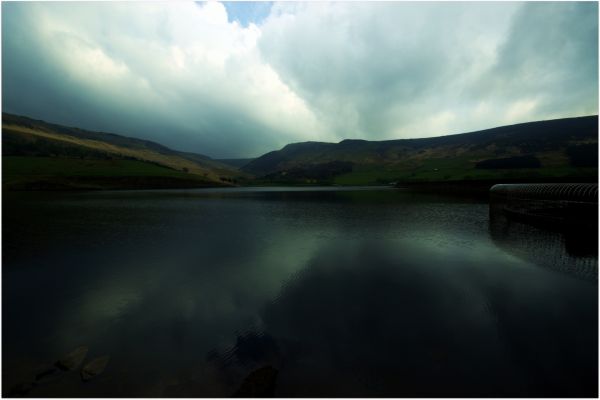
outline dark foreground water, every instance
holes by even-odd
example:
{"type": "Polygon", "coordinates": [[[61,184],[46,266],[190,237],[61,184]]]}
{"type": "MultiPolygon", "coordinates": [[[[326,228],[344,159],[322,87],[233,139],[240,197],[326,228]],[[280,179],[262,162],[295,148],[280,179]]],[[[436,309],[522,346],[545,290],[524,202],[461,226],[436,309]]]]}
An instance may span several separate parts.
{"type": "Polygon", "coordinates": [[[3,198],[2,339],[2,392],[32,396],[231,396],[239,390],[264,390],[278,396],[598,396],[598,319],[597,242],[584,240],[591,232],[580,231],[578,237],[547,231],[489,215],[487,202],[413,193],[394,189],[302,189],[281,188],[52,194],[42,193],[5,194],[3,198]],[[27,387],[54,362],[80,345],[90,348],[84,363],[99,356],[111,356],[104,373],[83,383],[78,371],[54,373],[27,387]],[[251,372],[266,366],[248,382],[242,384],[251,372]]]}

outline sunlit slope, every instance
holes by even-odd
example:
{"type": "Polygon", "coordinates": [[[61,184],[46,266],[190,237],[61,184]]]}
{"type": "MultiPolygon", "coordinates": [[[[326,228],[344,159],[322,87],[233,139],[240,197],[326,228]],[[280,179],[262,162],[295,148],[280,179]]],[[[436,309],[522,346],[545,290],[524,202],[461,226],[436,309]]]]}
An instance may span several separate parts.
{"type": "Polygon", "coordinates": [[[587,180],[597,177],[598,151],[598,116],[589,116],[527,123],[501,127],[469,133],[429,138],[381,141],[345,140],[338,143],[306,142],[287,145],[283,149],[268,153],[248,163],[242,169],[261,177],[265,180],[277,182],[358,184],[388,183],[395,181],[418,182],[430,182],[463,180],[580,177],[587,180]]]}
{"type": "Polygon", "coordinates": [[[125,176],[132,178],[131,187],[143,187],[145,180],[150,186],[169,187],[168,179],[172,179],[173,186],[181,185],[185,186],[230,185],[242,174],[234,168],[198,154],[177,152],[157,143],[108,133],[94,132],[52,124],[23,117],[3,113],[3,126],[2,133],[4,178],[2,183],[18,182],[21,177],[21,186],[35,177],[46,181],[52,180],[68,186],[68,176],[78,177],[72,181],[77,188],[85,183],[85,176],[94,177],[95,181],[102,182],[109,187],[115,186],[120,188],[125,186],[125,176]],[[110,178],[119,176],[120,184],[110,185],[110,178]],[[42,175],[37,172],[45,162],[48,172],[42,175]],[[52,179],[53,175],[61,179],[52,179]],[[144,177],[136,180],[135,176],[144,177]],[[29,162],[31,169],[26,167],[29,162]],[[64,159],[59,161],[51,159],[64,159]]]}

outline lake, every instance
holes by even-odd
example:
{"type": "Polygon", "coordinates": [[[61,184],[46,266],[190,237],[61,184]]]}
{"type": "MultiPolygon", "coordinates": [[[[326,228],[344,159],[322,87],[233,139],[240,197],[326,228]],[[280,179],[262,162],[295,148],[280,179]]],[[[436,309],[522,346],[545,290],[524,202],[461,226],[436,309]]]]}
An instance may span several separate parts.
{"type": "Polygon", "coordinates": [[[249,388],[263,388],[278,397],[298,396],[391,397],[497,396],[596,397],[598,393],[598,322],[597,239],[592,232],[567,233],[550,231],[491,215],[486,199],[420,194],[393,188],[250,188],[62,193],[3,193],[2,347],[3,395],[43,374],[53,363],[79,346],[89,347],[85,362],[101,356],[111,356],[105,371],[83,383],[78,370],[53,373],[19,394],[38,397],[117,397],[142,396],[195,397],[244,395],[249,388]]]}

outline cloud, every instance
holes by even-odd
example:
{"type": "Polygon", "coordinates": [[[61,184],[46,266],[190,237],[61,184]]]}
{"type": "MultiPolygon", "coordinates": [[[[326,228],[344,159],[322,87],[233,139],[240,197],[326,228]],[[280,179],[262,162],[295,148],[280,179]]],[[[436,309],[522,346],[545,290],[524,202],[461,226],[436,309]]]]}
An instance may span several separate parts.
{"type": "MultiPolygon", "coordinates": [[[[511,113],[519,104],[531,107],[530,112],[526,112],[524,117],[534,114],[549,118],[574,114],[581,115],[598,113],[598,16],[597,3],[556,2],[558,3],[527,3],[516,14],[507,38],[498,51],[498,60],[488,72],[482,76],[479,88],[487,90],[489,99],[502,99],[507,105],[507,113],[511,113]]],[[[484,94],[479,90],[476,94],[483,98],[484,94]]]]}
{"type": "Polygon", "coordinates": [[[3,9],[3,110],[22,113],[53,121],[154,139],[183,150],[192,150],[218,156],[256,155],[292,141],[316,139],[318,133],[326,134],[302,100],[282,82],[276,72],[261,59],[254,45],[262,32],[253,24],[244,29],[237,22],[229,23],[223,4],[213,3],[176,3],[10,3],[3,9]]]}
{"type": "Polygon", "coordinates": [[[530,120],[597,113],[597,5],[593,3],[420,3],[314,3],[277,4],[271,16],[263,26],[259,45],[264,57],[276,68],[285,82],[304,98],[311,109],[337,136],[376,139],[440,135],[530,120]]]}
{"type": "Polygon", "coordinates": [[[597,3],[535,3],[287,2],[241,8],[214,2],[196,4],[191,2],[9,3],[2,8],[3,110],[56,122],[151,139],[175,148],[220,157],[253,157],[292,142],[311,140],[332,141],[348,138],[383,139],[441,135],[523,121],[598,113],[597,3]]]}

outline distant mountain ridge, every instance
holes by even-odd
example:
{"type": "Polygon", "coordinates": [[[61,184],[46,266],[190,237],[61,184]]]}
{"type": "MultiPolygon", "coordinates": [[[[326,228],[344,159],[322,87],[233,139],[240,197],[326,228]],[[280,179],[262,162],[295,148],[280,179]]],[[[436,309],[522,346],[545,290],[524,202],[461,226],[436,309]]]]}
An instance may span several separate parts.
{"type": "Polygon", "coordinates": [[[201,154],[177,151],[152,141],[58,125],[21,116],[3,113],[2,139],[3,149],[3,184],[13,188],[127,188],[192,187],[243,184],[334,184],[347,185],[401,182],[427,182],[511,180],[598,180],[598,116],[591,116],[525,123],[454,135],[427,138],[378,141],[347,139],[338,143],[312,142],[293,143],[254,159],[232,159],[216,160],[201,154]]]}
{"type": "Polygon", "coordinates": [[[347,139],[338,143],[308,142],[288,144],[280,150],[269,152],[243,166],[243,170],[268,180],[310,183],[369,184],[400,180],[413,181],[443,181],[452,180],[548,176],[597,176],[598,115],[517,124],[461,134],[427,138],[374,141],[347,139]]]}
{"type": "Polygon", "coordinates": [[[256,158],[239,158],[235,159],[214,159],[217,161],[224,164],[229,165],[236,168],[240,168],[244,166],[255,159],[256,158]]]}

